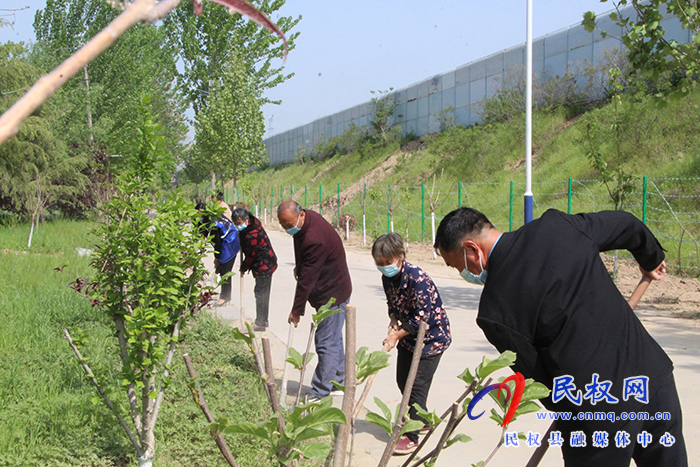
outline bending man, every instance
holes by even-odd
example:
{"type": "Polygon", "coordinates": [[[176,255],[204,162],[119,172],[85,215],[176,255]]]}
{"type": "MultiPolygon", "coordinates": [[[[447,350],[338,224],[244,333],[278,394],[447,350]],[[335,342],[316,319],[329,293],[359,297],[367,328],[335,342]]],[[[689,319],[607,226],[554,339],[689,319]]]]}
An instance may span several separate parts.
{"type": "Polygon", "coordinates": [[[571,215],[552,210],[514,232],[500,233],[480,211],[463,207],[448,214],[439,225],[434,245],[449,266],[456,268],[466,281],[484,285],[476,321],[488,339],[499,351],[512,350],[518,355],[513,369],[552,388],[551,397],[542,401],[549,410],[573,414],[570,420],[558,420],[551,439],[563,441],[562,450],[566,466],[628,466],[633,457],[638,466],[671,467],[688,466],[682,430],[681,409],[675,385],[671,360],[645,329],[611,279],[600,257],[600,252],[617,249],[628,249],[640,265],[641,272],[658,281],[666,271],[663,250],[649,229],[629,213],[616,211],[571,215]],[[670,420],[629,420],[630,412],[669,413],[670,420]],[[609,420],[590,420],[577,416],[582,413],[615,413],[609,420]]]}
{"type": "Polygon", "coordinates": [[[315,334],[315,344],[318,362],[311,384],[310,399],[318,399],[328,396],[333,388],[331,380],[344,383],[345,358],[342,332],[345,316],[345,308],[348,303],[352,290],[351,281],[342,240],[330,224],[320,215],[314,211],[302,209],[298,203],[288,200],[279,205],[277,214],[280,223],[287,233],[293,236],[296,267],[294,271],[297,284],[293,306],[288,319],[296,327],[304,314],[306,301],[317,310],[332,298],[336,299],[334,308],[339,308],[343,310],[328,317],[319,324],[315,334]]]}

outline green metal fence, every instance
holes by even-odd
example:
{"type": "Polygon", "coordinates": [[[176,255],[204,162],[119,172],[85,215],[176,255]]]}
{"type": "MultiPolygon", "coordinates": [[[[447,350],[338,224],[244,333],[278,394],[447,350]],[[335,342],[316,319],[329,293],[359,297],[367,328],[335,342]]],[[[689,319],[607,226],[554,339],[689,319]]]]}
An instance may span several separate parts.
{"type": "MultiPolygon", "coordinates": [[[[292,198],[304,207],[316,210],[343,232],[348,227],[352,235],[359,236],[366,235],[368,244],[379,235],[392,231],[399,233],[409,242],[431,243],[434,229],[448,212],[462,206],[473,207],[483,212],[498,229],[510,232],[523,224],[523,204],[524,184],[512,181],[507,183],[469,183],[463,182],[435,185],[427,183],[418,186],[383,184],[339,184],[259,187],[245,194],[242,189],[225,191],[226,200],[229,204],[244,203],[261,217],[267,208],[269,217],[281,201],[292,198]]],[[[700,275],[700,193],[700,178],[643,178],[637,181],[635,190],[625,197],[622,209],[632,213],[649,226],[667,252],[667,263],[679,273],[695,276],[700,275]]],[[[538,217],[546,210],[552,208],[571,213],[610,210],[615,207],[605,187],[599,180],[566,180],[533,184],[534,204],[533,209],[534,217],[538,217]]],[[[202,192],[206,197],[211,193],[208,186],[202,192]]],[[[194,198],[202,193],[193,193],[194,198]]]]}

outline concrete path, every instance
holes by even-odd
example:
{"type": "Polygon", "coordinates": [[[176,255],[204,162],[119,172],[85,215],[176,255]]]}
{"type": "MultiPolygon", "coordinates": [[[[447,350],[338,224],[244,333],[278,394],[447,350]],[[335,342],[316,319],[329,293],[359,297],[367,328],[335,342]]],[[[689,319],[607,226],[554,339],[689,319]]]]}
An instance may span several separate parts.
{"type": "MultiPolygon", "coordinates": [[[[428,402],[428,408],[442,414],[465,389],[465,384],[456,377],[466,368],[474,368],[485,355],[493,359],[499,354],[485,338],[475,322],[481,288],[465,283],[454,269],[446,268],[439,258],[435,261],[416,262],[433,278],[438,287],[451,323],[453,343],[443,357],[434,379],[428,402]]],[[[651,308],[644,308],[643,298],[638,308],[640,317],[649,331],[665,349],[675,364],[675,375],[684,411],[684,430],[691,465],[700,465],[700,403],[694,396],[700,392],[700,330],[696,322],[659,316],[651,308]]],[[[354,290],[350,303],[357,308],[357,347],[366,346],[372,351],[381,349],[381,343],[386,334],[388,322],[386,304],[379,273],[374,266],[369,249],[346,248],[354,290]]],[[[294,265],[292,237],[271,228],[268,232],[279,259],[279,266],[272,283],[270,322],[267,334],[271,339],[278,384],[281,380],[288,329],[287,319],[296,288],[292,273],[294,265]]],[[[473,438],[471,443],[454,445],[441,454],[438,466],[468,466],[486,458],[499,440],[501,429],[487,417],[489,409],[485,404],[487,414],[475,421],[464,420],[457,431],[473,438]]],[[[357,423],[353,465],[360,467],[376,467],[389,437],[382,430],[362,420],[357,423]]],[[[373,400],[376,396],[393,409],[400,401],[401,396],[395,382],[395,349],[390,360],[391,366],[381,371],[376,378],[365,406],[369,410],[379,412],[373,400]]],[[[533,450],[522,441],[519,447],[501,448],[490,465],[525,465],[533,450]]],[[[550,421],[537,420],[534,413],[518,418],[510,427],[513,431],[545,433],[550,421]]],[[[231,306],[214,309],[216,313],[236,325],[239,319],[239,275],[233,278],[233,298],[231,306]]],[[[312,310],[307,304],[307,314],[294,332],[292,347],[303,353],[308,337],[312,310]]],[[[244,311],[249,321],[255,318],[254,279],[246,274],[244,284],[244,311]]],[[[550,448],[540,465],[544,467],[563,467],[559,448],[550,448]]],[[[296,394],[299,373],[290,369],[289,395],[296,394]]],[[[314,357],[304,383],[303,393],[307,393],[316,359],[314,357]]],[[[405,458],[393,458],[389,466],[400,466],[405,458]]],[[[335,396],[337,406],[343,396],[335,396]]]]}

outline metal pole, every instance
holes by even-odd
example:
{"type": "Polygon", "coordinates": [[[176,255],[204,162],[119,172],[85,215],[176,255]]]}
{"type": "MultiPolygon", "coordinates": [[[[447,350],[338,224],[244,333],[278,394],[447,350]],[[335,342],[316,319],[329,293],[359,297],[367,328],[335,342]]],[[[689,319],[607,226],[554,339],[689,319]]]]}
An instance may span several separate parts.
{"type": "Polygon", "coordinates": [[[283,199],[283,185],[280,185],[280,194],[279,192],[280,198],[280,203],[282,203],[283,199]]]}
{"type": "Polygon", "coordinates": [[[322,184],[319,184],[319,214],[323,215],[322,214],[322,184]]]}
{"type": "Polygon", "coordinates": [[[307,205],[307,199],[308,189],[308,185],[305,185],[304,200],[304,209],[306,209],[307,205]]]}
{"type": "Polygon", "coordinates": [[[363,211],[362,216],[363,214],[363,245],[366,245],[366,201],[367,185],[368,184],[364,183],[363,205],[363,211]]]}
{"type": "Polygon", "coordinates": [[[647,178],[645,175],[643,178],[643,218],[642,220],[644,224],[646,224],[647,216],[647,178]]]}
{"type": "Polygon", "coordinates": [[[532,170],[532,71],[532,0],[527,0],[526,41],[526,189],[524,197],[524,222],[527,223],[531,221],[533,216],[532,170]]]}
{"type": "Polygon", "coordinates": [[[461,181],[459,181],[458,184],[458,207],[461,208],[461,181]]]}
{"type": "Polygon", "coordinates": [[[512,233],[513,227],[513,181],[511,181],[510,184],[510,201],[509,226],[509,231],[511,231],[512,233]]]}
{"type": "Polygon", "coordinates": [[[290,185],[291,196],[290,199],[293,199],[294,193],[294,189],[293,185],[290,185]]]}
{"type": "Polygon", "coordinates": [[[387,209],[388,207],[387,216],[388,221],[387,226],[387,233],[391,233],[391,186],[392,185],[388,184],[388,204],[387,209]]]}
{"type": "Polygon", "coordinates": [[[568,185],[568,204],[567,213],[571,215],[572,195],[572,178],[569,178],[568,185]]]}
{"type": "Polygon", "coordinates": [[[422,198],[422,204],[421,208],[422,212],[422,242],[424,242],[425,232],[425,184],[422,184],[421,188],[422,198]]]}
{"type": "Polygon", "coordinates": [[[338,183],[337,191],[338,195],[338,199],[337,216],[337,227],[339,230],[340,226],[340,183],[338,183]]]}

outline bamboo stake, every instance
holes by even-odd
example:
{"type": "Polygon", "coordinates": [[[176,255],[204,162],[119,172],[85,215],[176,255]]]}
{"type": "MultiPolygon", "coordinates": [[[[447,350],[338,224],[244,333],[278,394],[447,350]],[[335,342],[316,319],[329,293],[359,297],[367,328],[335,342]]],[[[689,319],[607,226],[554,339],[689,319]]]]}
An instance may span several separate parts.
{"type": "Polygon", "coordinates": [[[347,446],[350,433],[351,423],[356,385],[356,307],[348,305],[345,312],[346,341],[345,358],[345,387],[342,408],[347,423],[344,425],[340,425],[336,441],[333,460],[333,467],[344,467],[347,450],[347,446]]]}
{"type": "Polygon", "coordinates": [[[312,321],[310,327],[309,339],[308,339],[306,351],[304,355],[304,359],[302,365],[300,373],[300,377],[299,384],[296,397],[295,399],[294,406],[298,405],[300,400],[306,368],[308,363],[308,356],[310,352],[310,348],[314,337],[316,327],[315,326],[315,322],[312,321]]]}
{"type": "MultiPolygon", "coordinates": [[[[183,357],[189,375],[194,381],[195,387],[190,387],[190,390],[195,403],[199,405],[203,412],[209,423],[215,423],[215,419],[211,413],[206,402],[190,358],[189,354],[184,354],[183,357]]],[[[210,432],[222,454],[231,467],[238,467],[238,465],[233,457],[231,452],[225,440],[220,432],[216,432],[216,436],[210,432]]]]}
{"type": "Polygon", "coordinates": [[[273,412],[278,413],[278,428],[281,433],[284,428],[284,423],[281,412],[276,387],[273,367],[271,349],[269,339],[268,337],[263,337],[262,341],[266,372],[266,382],[270,392],[270,396],[273,412]]]}
{"type": "Polygon", "coordinates": [[[280,390],[281,392],[280,398],[280,402],[283,406],[287,407],[286,400],[287,394],[289,363],[286,361],[289,357],[289,350],[293,343],[293,335],[295,326],[293,322],[290,322],[289,325],[287,344],[285,354],[285,358],[283,370],[283,374],[281,386],[280,390]]]}
{"type": "Polygon", "coordinates": [[[392,435],[384,451],[378,467],[386,467],[392,455],[404,424],[405,424],[404,417],[406,413],[409,400],[417,372],[420,359],[422,354],[423,342],[427,326],[426,321],[421,321],[416,339],[416,344],[414,350],[410,369],[404,389],[402,400],[399,411],[396,424],[393,429],[392,435]]]}

